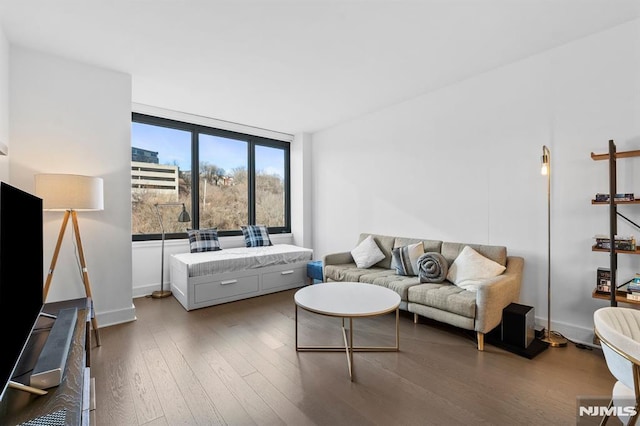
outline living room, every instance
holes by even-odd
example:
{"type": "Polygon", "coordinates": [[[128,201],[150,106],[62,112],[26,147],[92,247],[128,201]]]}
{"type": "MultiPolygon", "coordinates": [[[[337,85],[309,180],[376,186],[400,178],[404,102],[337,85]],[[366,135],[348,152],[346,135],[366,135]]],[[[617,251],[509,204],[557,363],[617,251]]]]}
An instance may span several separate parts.
{"type": "MultiPolygon", "coordinates": [[[[590,205],[596,193],[609,192],[607,163],[592,161],[590,153],[606,153],[609,140],[615,140],[619,151],[640,149],[640,73],[640,11],[636,2],[591,2],[586,6],[567,1],[552,7],[529,2],[509,7],[502,2],[465,8],[454,18],[432,23],[437,29],[450,28],[443,40],[432,41],[442,51],[430,50],[429,42],[412,43],[406,53],[399,44],[361,45],[373,27],[387,25],[383,34],[398,32],[405,36],[423,37],[416,22],[428,11],[415,3],[400,15],[410,21],[385,20],[394,1],[368,9],[358,2],[340,11],[346,22],[333,22],[332,8],[317,2],[293,7],[285,2],[272,3],[274,13],[290,10],[288,31],[297,31],[303,46],[299,61],[312,61],[315,37],[304,38],[315,13],[320,27],[332,22],[338,36],[348,35],[356,61],[342,56],[318,56],[310,65],[323,66],[326,80],[305,79],[334,97],[332,104],[323,104],[324,97],[285,102],[270,97],[285,88],[234,87],[234,79],[244,83],[243,75],[215,74],[232,91],[255,93],[254,98],[240,98],[226,111],[217,101],[209,112],[190,105],[189,99],[215,96],[192,91],[183,80],[155,86],[154,72],[132,76],[125,67],[130,54],[123,43],[117,63],[102,65],[98,51],[117,52],[117,47],[93,45],[94,50],[66,50],[64,32],[55,25],[56,18],[76,18],[69,35],[79,39],[93,27],[107,27],[108,18],[91,22],[84,7],[66,9],[39,4],[40,11],[10,2],[0,8],[0,141],[8,152],[0,158],[0,179],[32,192],[36,173],[72,173],[103,177],[105,210],[80,217],[98,322],[104,328],[136,320],[138,299],[159,286],[159,242],[131,243],[131,111],[204,117],[211,122],[232,122],[285,134],[291,140],[291,234],[280,238],[314,250],[314,257],[354,248],[360,232],[507,246],[509,254],[525,258],[520,303],[535,307],[536,323],[547,326],[547,180],[539,174],[543,144],[550,148],[552,157],[551,266],[553,328],[576,343],[593,344],[593,312],[608,302],[592,298],[597,267],[608,266],[608,255],[591,251],[594,235],[608,233],[607,209],[590,205]],[[357,81],[362,65],[376,76],[341,94],[329,89],[342,77],[357,81]],[[444,75],[430,75],[427,71],[441,61],[459,64],[444,75]],[[495,26],[503,30],[485,38],[471,31],[495,26]],[[315,115],[313,122],[298,113],[307,103],[315,115]],[[275,115],[269,102],[289,107],[275,115]],[[467,28],[456,40],[454,28],[467,28]],[[415,71],[425,72],[422,84],[415,71]],[[479,46],[472,41],[498,43],[479,46]],[[17,30],[22,24],[30,37],[17,30]],[[356,57],[360,47],[367,56],[356,57]]],[[[70,240],[65,242],[48,299],[63,300],[84,295],[70,240]]],[[[633,194],[639,173],[635,159],[618,161],[618,191],[633,194]]],[[[45,261],[50,259],[60,227],[61,214],[45,213],[45,261]]],[[[640,272],[640,260],[627,255],[619,263],[620,276],[640,272]]],[[[240,18],[242,9],[225,5],[214,19],[224,24],[227,11],[240,18]]],[[[167,244],[169,253],[186,247],[184,241],[167,244]]],[[[635,229],[621,221],[619,234],[633,234],[635,229]]],[[[253,51],[256,67],[271,60],[253,51]]],[[[337,37],[328,39],[337,51],[337,37]]]]}

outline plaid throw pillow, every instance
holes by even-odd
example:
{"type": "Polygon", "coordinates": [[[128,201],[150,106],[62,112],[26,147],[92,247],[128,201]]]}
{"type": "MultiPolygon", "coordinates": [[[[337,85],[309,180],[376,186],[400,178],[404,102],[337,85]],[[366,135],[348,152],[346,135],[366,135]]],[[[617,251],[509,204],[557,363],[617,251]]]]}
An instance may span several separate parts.
{"type": "Polygon", "coordinates": [[[242,231],[244,236],[246,247],[252,247],[271,246],[272,244],[269,237],[268,231],[266,226],[260,225],[250,225],[246,226],[241,226],[242,231]]]}
{"type": "Polygon", "coordinates": [[[212,228],[208,229],[196,230],[191,229],[187,231],[189,239],[191,253],[201,252],[216,251],[221,250],[220,244],[218,239],[217,228],[212,228]]]}

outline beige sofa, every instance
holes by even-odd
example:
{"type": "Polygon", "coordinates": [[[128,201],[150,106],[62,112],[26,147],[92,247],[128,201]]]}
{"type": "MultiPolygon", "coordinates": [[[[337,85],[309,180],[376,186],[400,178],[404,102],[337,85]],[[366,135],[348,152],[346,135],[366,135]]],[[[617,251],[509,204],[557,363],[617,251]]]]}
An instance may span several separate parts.
{"type": "Polygon", "coordinates": [[[518,302],[520,292],[524,262],[523,257],[507,256],[506,246],[497,246],[449,242],[363,233],[359,236],[358,244],[371,234],[378,246],[385,255],[384,259],[369,268],[357,268],[350,251],[325,255],[323,259],[323,269],[325,281],[363,282],[383,286],[396,291],[401,297],[401,309],[414,313],[414,323],[421,316],[461,328],[476,331],[478,350],[484,350],[484,335],[500,324],[502,317],[502,310],[512,302],[518,302]],[[466,290],[447,281],[440,283],[421,283],[419,277],[398,275],[392,267],[392,248],[418,243],[422,241],[425,252],[437,252],[443,255],[450,266],[465,246],[469,246],[482,255],[506,267],[505,271],[499,276],[488,279],[474,291],[466,290]]]}

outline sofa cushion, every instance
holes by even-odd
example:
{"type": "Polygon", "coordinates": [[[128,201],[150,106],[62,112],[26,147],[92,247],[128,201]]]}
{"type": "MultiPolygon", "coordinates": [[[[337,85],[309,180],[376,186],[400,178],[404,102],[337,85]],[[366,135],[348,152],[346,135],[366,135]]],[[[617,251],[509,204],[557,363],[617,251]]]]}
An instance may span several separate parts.
{"type": "Polygon", "coordinates": [[[393,272],[389,275],[379,275],[375,277],[371,275],[365,275],[360,277],[361,282],[366,282],[388,288],[394,291],[400,295],[402,301],[408,301],[408,289],[416,285],[420,284],[419,277],[413,276],[403,276],[397,275],[393,272]]]}
{"type": "Polygon", "coordinates": [[[457,285],[470,280],[480,280],[495,277],[503,273],[506,267],[497,263],[492,260],[485,257],[467,245],[461,252],[450,267],[446,279],[457,285]]]}
{"type": "Polygon", "coordinates": [[[411,286],[408,290],[408,302],[432,307],[441,310],[454,313],[469,318],[475,318],[476,312],[476,293],[465,290],[452,284],[446,282],[441,284],[430,283],[411,286]]]}
{"type": "Polygon", "coordinates": [[[366,274],[362,274],[359,278],[359,282],[368,283],[373,283],[376,279],[381,278],[390,277],[388,276],[395,277],[397,280],[397,275],[395,271],[390,269],[380,268],[370,268],[366,274]]]}
{"type": "Polygon", "coordinates": [[[441,254],[446,258],[450,265],[451,265],[466,246],[468,246],[472,248],[483,256],[496,262],[503,266],[506,266],[507,256],[507,249],[503,246],[498,246],[474,244],[443,242],[442,245],[441,254]]]}
{"type": "Polygon", "coordinates": [[[369,275],[379,273],[379,272],[395,274],[395,272],[385,268],[372,267],[370,268],[358,268],[355,263],[348,263],[350,264],[329,265],[325,265],[324,270],[325,280],[330,281],[360,282],[360,277],[364,275],[369,275]]]}
{"type": "Polygon", "coordinates": [[[418,259],[424,254],[424,250],[422,242],[408,245],[407,246],[397,247],[392,250],[392,263],[395,267],[396,272],[398,275],[411,276],[418,276],[418,259]]]}
{"type": "Polygon", "coordinates": [[[380,249],[372,236],[368,236],[357,245],[351,252],[351,254],[358,268],[368,268],[385,258],[385,254],[380,249]]]}
{"type": "Polygon", "coordinates": [[[359,237],[359,242],[362,242],[367,236],[372,236],[374,240],[380,249],[385,255],[385,258],[378,262],[374,266],[389,269],[391,268],[392,250],[394,246],[395,237],[391,236],[380,235],[376,234],[362,233],[359,237]]]}

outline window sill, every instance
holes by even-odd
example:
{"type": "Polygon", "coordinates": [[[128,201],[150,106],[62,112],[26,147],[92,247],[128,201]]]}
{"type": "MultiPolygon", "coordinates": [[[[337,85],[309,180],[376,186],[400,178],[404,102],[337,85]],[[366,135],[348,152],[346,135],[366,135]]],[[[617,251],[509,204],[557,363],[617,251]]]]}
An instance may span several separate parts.
{"type": "MultiPolygon", "coordinates": [[[[223,248],[245,247],[244,237],[240,235],[237,236],[227,236],[219,237],[219,240],[223,248]]],[[[291,244],[293,239],[293,233],[283,233],[281,234],[269,234],[272,243],[277,244],[291,244]]],[[[161,244],[161,240],[148,240],[146,241],[132,241],[132,248],[159,247],[161,244]]],[[[188,245],[188,241],[187,237],[182,239],[175,239],[165,240],[165,247],[188,245]]]]}

